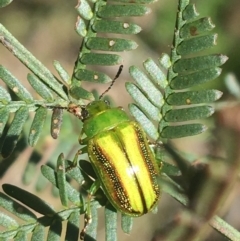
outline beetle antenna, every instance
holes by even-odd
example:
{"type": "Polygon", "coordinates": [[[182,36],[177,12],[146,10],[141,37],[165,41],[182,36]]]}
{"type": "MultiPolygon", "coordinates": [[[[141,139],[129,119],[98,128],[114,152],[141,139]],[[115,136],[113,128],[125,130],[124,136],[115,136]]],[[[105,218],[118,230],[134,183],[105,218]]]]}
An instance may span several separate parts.
{"type": "Polygon", "coordinates": [[[110,85],[100,96],[99,99],[100,101],[104,95],[110,90],[116,81],[117,79],[120,75],[122,71],[123,67],[123,65],[120,65],[117,73],[110,85]]]}

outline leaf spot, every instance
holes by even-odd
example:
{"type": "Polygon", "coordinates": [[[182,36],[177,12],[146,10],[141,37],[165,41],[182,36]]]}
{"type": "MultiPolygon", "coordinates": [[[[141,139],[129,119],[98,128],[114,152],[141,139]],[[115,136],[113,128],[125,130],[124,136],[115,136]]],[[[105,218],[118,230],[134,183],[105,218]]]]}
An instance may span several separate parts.
{"type": "Polygon", "coordinates": [[[197,28],[195,26],[191,26],[190,28],[190,32],[191,36],[194,36],[198,35],[197,28]]]}
{"type": "Polygon", "coordinates": [[[129,24],[128,23],[124,23],[123,26],[123,28],[126,28],[124,29],[129,28],[129,24]]]}
{"type": "Polygon", "coordinates": [[[56,127],[54,130],[53,128],[53,133],[56,134],[58,134],[59,131],[56,127]]]}
{"type": "Polygon", "coordinates": [[[109,46],[112,47],[116,42],[114,40],[110,40],[109,42],[109,46]]]}
{"type": "Polygon", "coordinates": [[[33,128],[31,131],[31,134],[35,134],[36,132],[35,128],[34,130],[33,128]]]}
{"type": "Polygon", "coordinates": [[[18,93],[19,90],[18,87],[15,86],[15,88],[14,86],[12,90],[16,93],[18,93]]]}

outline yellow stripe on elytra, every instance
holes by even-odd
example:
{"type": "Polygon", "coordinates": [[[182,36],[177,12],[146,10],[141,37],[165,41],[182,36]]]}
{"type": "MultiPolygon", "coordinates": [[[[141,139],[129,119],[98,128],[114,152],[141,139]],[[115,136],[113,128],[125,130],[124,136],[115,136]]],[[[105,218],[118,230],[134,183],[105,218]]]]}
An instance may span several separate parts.
{"type": "MultiPolygon", "coordinates": [[[[142,198],[140,193],[138,184],[135,178],[135,172],[131,165],[130,166],[129,160],[126,155],[122,148],[120,140],[117,137],[117,133],[111,132],[103,135],[99,135],[97,139],[97,144],[103,153],[106,158],[111,164],[112,168],[114,168],[115,172],[119,179],[120,183],[124,190],[129,201],[130,205],[128,208],[132,208],[133,210],[129,210],[132,214],[136,213],[141,214],[143,213],[144,209],[142,202],[142,198]]],[[[142,168],[138,167],[136,164],[136,168],[142,168]]],[[[133,146],[131,144],[131,149],[133,146]]],[[[112,191],[117,191],[116,189],[112,191]]]]}
{"type": "Polygon", "coordinates": [[[128,158],[131,162],[132,170],[136,176],[140,188],[142,192],[142,198],[146,199],[145,200],[145,204],[148,211],[156,201],[158,198],[155,191],[153,187],[152,179],[152,175],[157,173],[151,173],[147,164],[147,161],[149,161],[151,165],[155,160],[152,158],[155,158],[151,154],[147,157],[144,156],[142,150],[149,143],[139,143],[138,135],[136,134],[142,134],[141,132],[137,133],[136,127],[132,124],[130,126],[129,122],[127,126],[123,124],[118,126],[118,128],[117,128],[121,134],[121,141],[123,142],[125,150],[128,156],[128,158]],[[144,158],[151,158],[151,160],[147,160],[144,158]],[[140,144],[145,144],[141,147],[140,148],[140,144]]]}

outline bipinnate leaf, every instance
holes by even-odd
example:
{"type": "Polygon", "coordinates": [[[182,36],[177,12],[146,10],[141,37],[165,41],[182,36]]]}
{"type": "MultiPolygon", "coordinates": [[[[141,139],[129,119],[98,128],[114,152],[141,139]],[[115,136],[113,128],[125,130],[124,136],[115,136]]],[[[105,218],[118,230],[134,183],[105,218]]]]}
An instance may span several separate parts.
{"type": "Polygon", "coordinates": [[[201,91],[191,90],[192,87],[203,84],[218,77],[221,72],[220,66],[227,62],[227,57],[221,54],[202,55],[202,51],[204,51],[215,46],[217,35],[209,32],[215,27],[209,18],[205,18],[199,19],[194,5],[190,4],[188,0],[184,0],[179,2],[175,34],[172,51],[170,56],[163,54],[159,61],[159,65],[155,64],[153,60],[149,59],[145,61],[143,65],[147,74],[134,66],[130,67],[130,73],[136,83],[127,83],[125,87],[138,106],[130,105],[130,111],[136,120],[140,122],[147,134],[154,140],[168,139],[184,137],[199,134],[207,129],[204,125],[197,123],[182,123],[210,117],[214,112],[214,108],[205,104],[215,101],[221,97],[221,92],[217,90],[212,90],[202,89],[201,91]],[[158,124],[158,135],[155,134],[154,125],[158,124]]]}
{"type": "Polygon", "coordinates": [[[84,94],[81,88],[81,81],[88,81],[101,83],[105,83],[111,80],[106,74],[96,72],[91,69],[87,69],[88,65],[94,65],[109,66],[121,64],[123,61],[121,55],[110,53],[108,52],[119,52],[132,50],[136,48],[138,44],[134,41],[126,38],[120,38],[115,35],[111,37],[111,33],[116,34],[138,34],[142,29],[137,25],[125,20],[126,19],[120,20],[124,17],[142,16],[150,12],[150,9],[144,5],[152,1],[153,0],[147,1],[143,0],[134,2],[127,2],[127,4],[123,1],[118,1],[114,4],[110,4],[104,0],[96,1],[92,6],[85,0],[83,1],[79,1],[76,8],[80,16],[77,21],[76,26],[76,31],[84,38],[82,47],[81,45],[79,56],[75,66],[72,78],[72,84],[70,94],[73,98],[78,99],[82,96],[86,99],[92,100],[92,97],[88,94],[84,94]],[[97,36],[98,33],[108,33],[108,37],[97,36]],[[81,95],[77,94],[81,91],[81,95]]]}

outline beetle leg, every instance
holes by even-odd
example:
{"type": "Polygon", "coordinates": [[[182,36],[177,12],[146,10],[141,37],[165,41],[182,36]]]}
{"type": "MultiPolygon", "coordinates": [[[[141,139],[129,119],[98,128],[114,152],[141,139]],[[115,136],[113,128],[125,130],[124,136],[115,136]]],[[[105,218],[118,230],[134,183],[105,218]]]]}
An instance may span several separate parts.
{"type": "Polygon", "coordinates": [[[75,155],[71,165],[67,167],[66,171],[69,171],[78,166],[78,158],[81,154],[86,153],[87,153],[87,146],[85,146],[83,147],[77,151],[77,153],[75,155]]]}
{"type": "Polygon", "coordinates": [[[82,129],[80,134],[78,138],[80,145],[86,145],[88,140],[87,137],[83,138],[82,137],[84,133],[84,129],[82,129]]]}
{"type": "Polygon", "coordinates": [[[78,157],[82,154],[82,150],[80,148],[75,155],[75,156],[72,163],[72,167],[76,167],[78,164],[78,157]]]}
{"type": "Polygon", "coordinates": [[[66,168],[66,172],[67,172],[71,170],[77,166],[78,162],[78,156],[82,154],[82,150],[80,148],[75,155],[73,160],[71,164],[72,165],[70,165],[66,168]]]}
{"type": "Polygon", "coordinates": [[[84,148],[79,149],[75,155],[73,160],[71,164],[72,165],[70,165],[66,168],[66,172],[67,172],[78,166],[78,158],[81,154],[86,152],[85,149],[87,147],[82,147],[84,148]]]}
{"type": "Polygon", "coordinates": [[[162,143],[160,142],[155,142],[153,149],[154,149],[155,157],[155,158],[157,162],[157,164],[160,170],[161,170],[163,166],[163,162],[161,160],[165,159],[164,158],[164,147],[162,143]]]}
{"type": "Polygon", "coordinates": [[[91,186],[89,191],[89,195],[90,197],[93,196],[100,187],[101,184],[98,178],[97,180],[95,180],[93,184],[91,186]]]}
{"type": "Polygon", "coordinates": [[[83,240],[88,226],[92,221],[91,215],[91,211],[89,207],[89,210],[87,210],[84,216],[84,227],[81,232],[80,235],[80,239],[83,240]]]}
{"type": "Polygon", "coordinates": [[[88,200],[86,210],[84,217],[84,227],[81,232],[80,235],[80,239],[83,240],[87,229],[89,225],[92,222],[91,207],[90,205],[92,197],[100,187],[100,185],[101,185],[99,180],[97,180],[91,185],[88,196],[88,200]]]}

